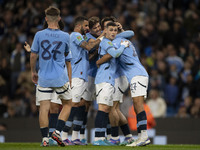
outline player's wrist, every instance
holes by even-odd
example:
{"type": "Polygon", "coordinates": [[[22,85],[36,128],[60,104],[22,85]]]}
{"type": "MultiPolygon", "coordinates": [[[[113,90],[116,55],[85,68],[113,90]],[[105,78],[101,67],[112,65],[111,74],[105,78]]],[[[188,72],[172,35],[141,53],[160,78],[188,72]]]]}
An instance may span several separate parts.
{"type": "Polygon", "coordinates": [[[105,36],[103,36],[98,39],[101,41],[102,41],[104,37],[105,36]]]}

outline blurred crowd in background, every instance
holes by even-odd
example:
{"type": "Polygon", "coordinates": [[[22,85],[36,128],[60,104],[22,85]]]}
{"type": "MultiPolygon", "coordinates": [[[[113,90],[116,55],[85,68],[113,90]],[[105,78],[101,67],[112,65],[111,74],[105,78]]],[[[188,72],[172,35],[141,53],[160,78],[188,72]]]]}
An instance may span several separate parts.
{"type": "MultiPolygon", "coordinates": [[[[73,30],[73,22],[75,17],[81,15],[88,17],[96,16],[101,19],[106,16],[114,16],[122,25],[125,30],[133,30],[135,34],[131,40],[135,46],[142,62],[149,74],[149,83],[148,96],[146,102],[155,118],[163,117],[200,118],[200,0],[72,0],[0,0],[0,117],[8,118],[15,117],[35,117],[39,115],[35,103],[35,86],[32,82],[29,61],[29,53],[24,50],[23,46],[25,41],[31,44],[35,33],[39,30],[43,29],[44,15],[44,10],[51,5],[57,6],[61,11],[61,15],[62,19],[65,23],[64,31],[71,33],[73,30]]],[[[128,91],[124,96],[124,104],[120,107],[125,110],[129,107],[131,102],[128,91]]]]}

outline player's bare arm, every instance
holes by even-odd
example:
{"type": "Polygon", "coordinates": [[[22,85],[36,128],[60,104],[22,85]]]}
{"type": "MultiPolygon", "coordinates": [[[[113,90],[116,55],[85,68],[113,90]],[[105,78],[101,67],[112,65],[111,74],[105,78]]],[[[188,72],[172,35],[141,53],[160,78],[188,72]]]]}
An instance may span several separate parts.
{"type": "Polygon", "coordinates": [[[89,51],[93,49],[94,48],[98,47],[98,46],[102,40],[105,34],[105,32],[103,32],[96,40],[88,42],[85,41],[83,42],[82,43],[80,46],[85,49],[89,51]]]}
{"type": "Polygon", "coordinates": [[[72,77],[72,73],[71,62],[70,61],[66,61],[66,63],[68,74],[70,85],[71,86],[72,77]]]}
{"type": "Polygon", "coordinates": [[[111,55],[107,53],[108,54],[106,54],[100,59],[96,62],[97,67],[98,67],[102,64],[110,60],[112,57],[111,55]]]}
{"type": "Polygon", "coordinates": [[[35,53],[31,53],[30,56],[30,63],[31,71],[32,79],[33,83],[37,84],[38,80],[38,75],[36,71],[36,64],[38,55],[35,53]]]}

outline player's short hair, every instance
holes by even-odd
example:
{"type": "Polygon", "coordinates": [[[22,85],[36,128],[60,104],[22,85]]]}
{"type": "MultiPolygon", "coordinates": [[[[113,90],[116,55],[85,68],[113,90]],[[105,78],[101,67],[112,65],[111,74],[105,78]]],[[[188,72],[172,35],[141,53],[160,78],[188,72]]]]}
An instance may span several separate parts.
{"type": "Polygon", "coordinates": [[[109,22],[106,26],[107,29],[109,26],[116,26],[117,27],[116,23],[112,22],[109,22]]]}
{"type": "Polygon", "coordinates": [[[104,23],[108,21],[115,22],[116,22],[116,18],[112,16],[108,16],[110,17],[104,17],[101,21],[101,28],[104,29],[104,23]]]}
{"type": "Polygon", "coordinates": [[[94,25],[97,25],[95,24],[100,23],[100,19],[98,17],[94,16],[94,17],[89,18],[88,23],[89,21],[89,28],[92,29],[94,25]]]}
{"type": "Polygon", "coordinates": [[[60,15],[60,10],[57,8],[53,6],[49,6],[46,10],[45,8],[45,16],[51,21],[55,21],[60,15]]]}
{"type": "Polygon", "coordinates": [[[89,20],[85,17],[83,16],[79,16],[75,19],[74,23],[74,27],[75,26],[79,24],[81,24],[86,20],[87,21],[89,20]]]}

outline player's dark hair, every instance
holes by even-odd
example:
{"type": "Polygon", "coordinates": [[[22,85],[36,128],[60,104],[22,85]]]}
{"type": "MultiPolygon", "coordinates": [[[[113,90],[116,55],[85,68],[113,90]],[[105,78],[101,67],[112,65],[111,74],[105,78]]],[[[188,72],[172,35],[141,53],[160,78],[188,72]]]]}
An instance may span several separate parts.
{"type": "Polygon", "coordinates": [[[60,16],[60,10],[57,8],[53,6],[49,6],[45,11],[45,15],[48,16],[60,16]]]}
{"type": "Polygon", "coordinates": [[[112,16],[110,17],[104,17],[101,21],[101,27],[103,31],[104,28],[104,23],[108,21],[115,22],[116,21],[112,16]]]}
{"type": "Polygon", "coordinates": [[[106,26],[107,29],[109,26],[116,26],[117,28],[117,26],[114,22],[109,22],[106,26]]]}
{"type": "Polygon", "coordinates": [[[77,24],[81,24],[86,20],[87,21],[89,20],[85,17],[83,16],[79,16],[75,19],[74,24],[75,27],[77,24]]]}
{"type": "Polygon", "coordinates": [[[94,16],[94,17],[89,18],[88,23],[89,21],[89,29],[92,29],[94,25],[97,25],[95,24],[100,23],[100,19],[98,17],[94,16]]]}

